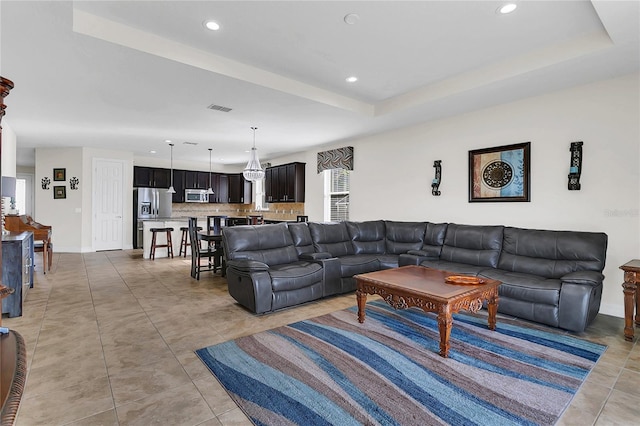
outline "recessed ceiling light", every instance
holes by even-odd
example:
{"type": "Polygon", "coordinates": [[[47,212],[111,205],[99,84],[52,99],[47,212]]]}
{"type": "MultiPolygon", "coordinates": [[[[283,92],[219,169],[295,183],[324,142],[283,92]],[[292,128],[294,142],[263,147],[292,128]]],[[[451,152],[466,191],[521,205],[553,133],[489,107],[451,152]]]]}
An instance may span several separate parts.
{"type": "Polygon", "coordinates": [[[514,11],[517,7],[518,6],[514,3],[508,3],[506,4],[505,4],[499,8],[498,8],[497,12],[501,14],[508,14],[514,11]]]}
{"type": "Polygon", "coordinates": [[[213,31],[216,31],[220,29],[220,25],[216,22],[212,20],[208,20],[203,23],[203,24],[205,27],[206,28],[213,31]]]}
{"type": "Polygon", "coordinates": [[[349,25],[354,25],[360,18],[358,14],[352,13],[345,15],[344,18],[343,17],[345,23],[349,25]]]}
{"type": "Polygon", "coordinates": [[[350,83],[354,83],[354,82],[358,81],[358,78],[355,76],[351,76],[346,78],[346,81],[350,83]]]}
{"type": "Polygon", "coordinates": [[[149,153],[154,154],[156,154],[156,151],[154,150],[150,150],[149,153]]]}
{"type": "Polygon", "coordinates": [[[167,143],[171,143],[172,141],[168,139],[167,139],[163,142],[167,143]]]}

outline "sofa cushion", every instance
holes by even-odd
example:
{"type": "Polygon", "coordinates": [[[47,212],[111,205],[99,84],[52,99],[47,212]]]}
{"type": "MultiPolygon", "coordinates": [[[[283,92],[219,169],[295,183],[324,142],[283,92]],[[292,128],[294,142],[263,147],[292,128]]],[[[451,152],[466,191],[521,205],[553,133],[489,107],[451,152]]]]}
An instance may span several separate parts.
{"type": "Polygon", "coordinates": [[[425,232],[423,246],[418,250],[422,251],[421,255],[431,257],[439,257],[441,253],[445,238],[448,224],[446,223],[439,223],[439,224],[427,222],[425,232]]]}
{"type": "Polygon", "coordinates": [[[604,268],[607,243],[607,234],[601,233],[577,232],[523,229],[510,227],[505,227],[504,232],[503,246],[498,265],[500,269],[531,274],[549,278],[559,278],[574,271],[587,270],[601,272],[604,268]]]}
{"type": "Polygon", "coordinates": [[[400,254],[405,253],[410,250],[415,250],[419,249],[423,246],[426,224],[425,222],[407,222],[385,221],[386,231],[386,253],[391,254],[400,254]]]}
{"type": "Polygon", "coordinates": [[[351,239],[354,251],[354,254],[381,254],[385,252],[385,222],[381,220],[377,221],[357,222],[345,221],[345,223],[351,239]]]}
{"type": "Polygon", "coordinates": [[[388,269],[395,268],[399,267],[399,259],[400,255],[394,254],[385,254],[383,255],[378,255],[376,256],[380,264],[380,269],[388,269]]]}
{"type": "Polygon", "coordinates": [[[302,261],[292,263],[272,266],[268,271],[271,278],[271,283],[273,292],[293,290],[307,287],[322,281],[323,273],[321,264],[302,261]]]}
{"type": "Polygon", "coordinates": [[[443,247],[440,255],[440,259],[445,261],[471,265],[491,267],[497,267],[502,245],[503,233],[504,226],[480,226],[470,225],[448,224],[443,247]]]}
{"type": "Polygon", "coordinates": [[[341,277],[351,277],[354,275],[376,271],[380,269],[380,263],[376,255],[370,254],[363,254],[359,255],[351,255],[339,257],[339,259],[341,266],[341,277]]]}
{"type": "Polygon", "coordinates": [[[298,261],[298,255],[292,241],[291,235],[285,223],[264,225],[228,227],[223,227],[223,242],[225,246],[225,253],[227,260],[250,260],[262,262],[271,266],[273,265],[293,263],[298,261]]]}
{"type": "Polygon", "coordinates": [[[467,264],[436,259],[426,259],[421,262],[420,266],[428,267],[447,271],[460,274],[472,275],[474,276],[487,268],[484,266],[480,266],[467,264]]]}
{"type": "Polygon", "coordinates": [[[313,242],[307,223],[303,222],[297,223],[289,223],[288,228],[292,238],[292,240],[298,254],[309,253],[314,253],[314,249],[313,242]]]}
{"type": "Polygon", "coordinates": [[[309,222],[308,225],[316,252],[326,252],[331,253],[334,257],[338,257],[348,255],[353,255],[354,251],[350,235],[349,234],[345,222],[331,223],[323,223],[309,222]]]}
{"type": "Polygon", "coordinates": [[[501,281],[502,283],[499,288],[499,295],[504,297],[531,302],[557,306],[559,302],[561,285],[561,281],[557,279],[548,279],[544,277],[523,273],[507,271],[496,269],[485,269],[478,274],[480,276],[501,281]]]}

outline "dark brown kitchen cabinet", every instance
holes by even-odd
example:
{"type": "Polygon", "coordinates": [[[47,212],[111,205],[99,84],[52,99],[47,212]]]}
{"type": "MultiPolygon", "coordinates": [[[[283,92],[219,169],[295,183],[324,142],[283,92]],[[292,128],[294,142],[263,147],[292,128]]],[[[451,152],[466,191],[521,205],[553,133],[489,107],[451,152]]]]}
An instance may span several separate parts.
{"type": "Polygon", "coordinates": [[[186,170],[186,184],[185,188],[192,189],[208,189],[209,185],[209,172],[194,171],[186,170]]]}
{"type": "Polygon", "coordinates": [[[217,203],[228,203],[229,193],[229,176],[225,174],[220,174],[219,177],[217,196],[217,203]]]}
{"type": "Polygon", "coordinates": [[[252,187],[251,182],[246,180],[242,174],[228,174],[229,184],[229,195],[228,202],[231,203],[244,204],[248,204],[252,202],[252,187]]]}
{"type": "Polygon", "coordinates": [[[171,170],[169,169],[148,167],[134,166],[134,187],[168,188],[170,187],[171,174],[171,170]]]}
{"type": "Polygon", "coordinates": [[[220,203],[219,199],[217,198],[219,197],[220,175],[219,173],[211,173],[211,187],[214,192],[214,193],[209,195],[209,203],[220,203]]]}
{"type": "Polygon", "coordinates": [[[273,167],[266,169],[265,176],[265,194],[267,202],[304,202],[305,196],[305,163],[299,163],[297,162],[273,167]]]}
{"type": "Polygon", "coordinates": [[[172,196],[172,203],[185,203],[185,190],[184,192],[186,181],[186,170],[173,170],[173,185],[175,192],[172,196]]]}

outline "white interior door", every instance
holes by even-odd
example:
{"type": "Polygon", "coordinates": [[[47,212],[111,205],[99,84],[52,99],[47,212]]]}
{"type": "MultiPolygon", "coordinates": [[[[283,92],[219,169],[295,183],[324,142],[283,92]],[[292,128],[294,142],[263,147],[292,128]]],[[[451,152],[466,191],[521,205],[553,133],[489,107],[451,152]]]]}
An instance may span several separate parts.
{"type": "Polygon", "coordinates": [[[118,160],[94,159],[93,193],[94,239],[94,251],[123,249],[123,177],[124,163],[118,160]]]}

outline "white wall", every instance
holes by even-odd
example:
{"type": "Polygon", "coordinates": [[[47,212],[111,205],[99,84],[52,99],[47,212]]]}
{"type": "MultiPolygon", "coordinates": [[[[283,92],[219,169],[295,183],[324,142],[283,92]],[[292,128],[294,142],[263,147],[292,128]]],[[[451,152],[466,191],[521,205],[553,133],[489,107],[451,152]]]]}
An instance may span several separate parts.
{"type": "Polygon", "coordinates": [[[6,118],[4,118],[2,124],[2,146],[0,170],[2,176],[15,177],[16,175],[16,148],[17,142],[16,135],[13,131],[8,123],[6,118]]]}
{"type": "MultiPolygon", "coordinates": [[[[609,238],[601,312],[623,317],[622,272],[617,268],[632,258],[640,258],[640,95],[639,73],[619,78],[574,88],[391,132],[351,141],[344,141],[331,147],[354,146],[354,170],[351,176],[351,219],[357,221],[378,219],[417,220],[471,224],[500,224],[531,228],[606,232],[609,238]],[[468,150],[518,143],[531,141],[531,203],[468,203],[468,150]],[[569,147],[572,141],[583,141],[583,168],[580,191],[568,191],[569,147]],[[442,196],[432,197],[430,184],[434,176],[433,160],[442,160],[442,196]]],[[[275,165],[291,161],[306,161],[306,186],[305,213],[314,221],[321,221],[323,216],[323,180],[315,171],[317,150],[271,161],[275,165]]]]}
{"type": "Polygon", "coordinates": [[[55,252],[79,252],[81,245],[83,223],[82,225],[83,188],[85,181],[82,164],[82,148],[37,148],[35,152],[35,198],[34,220],[43,224],[52,226],[52,240],[55,252]],[[66,181],[57,181],[53,180],[53,168],[66,168],[66,181]],[[52,189],[56,186],[66,186],[66,199],[54,199],[52,189]],[[79,190],[70,190],[68,180],[75,176],[80,180],[79,190]],[[45,176],[51,180],[48,190],[42,190],[41,181],[45,176]],[[79,213],[76,209],[80,209],[79,213]]]}

